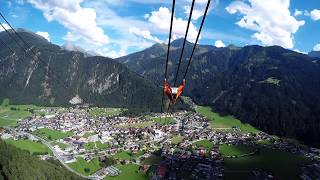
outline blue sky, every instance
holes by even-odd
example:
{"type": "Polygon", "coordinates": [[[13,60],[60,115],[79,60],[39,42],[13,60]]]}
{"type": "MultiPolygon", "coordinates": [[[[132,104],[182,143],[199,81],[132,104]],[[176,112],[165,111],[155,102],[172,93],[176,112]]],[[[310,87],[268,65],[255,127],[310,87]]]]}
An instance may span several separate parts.
{"type": "MultiPolygon", "coordinates": [[[[155,43],[167,43],[171,5],[171,0],[54,0],[0,0],[0,10],[15,28],[23,28],[31,30],[49,39],[52,43],[60,45],[70,43],[105,56],[118,57],[144,49],[155,43]]],[[[209,14],[202,32],[200,43],[214,45],[220,47],[232,44],[239,46],[257,44],[266,46],[273,45],[280,45],[286,48],[302,52],[308,52],[312,50],[320,50],[320,0],[308,0],[308,4],[301,0],[211,0],[211,4],[209,14]]],[[[183,37],[187,21],[189,8],[192,0],[176,0],[176,8],[174,26],[174,38],[183,37]]],[[[196,0],[196,4],[193,18],[187,39],[194,42],[207,0],[196,0]]],[[[1,19],[0,23],[4,23],[1,19]]]]}

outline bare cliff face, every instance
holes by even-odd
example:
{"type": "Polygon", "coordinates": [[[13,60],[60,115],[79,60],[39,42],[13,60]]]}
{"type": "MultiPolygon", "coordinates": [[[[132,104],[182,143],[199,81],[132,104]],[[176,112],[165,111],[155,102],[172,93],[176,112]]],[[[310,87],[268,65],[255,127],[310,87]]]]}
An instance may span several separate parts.
{"type": "Polygon", "coordinates": [[[140,77],[123,65],[109,58],[96,56],[89,57],[82,52],[68,51],[49,42],[37,35],[20,29],[18,32],[32,47],[27,50],[30,53],[25,53],[9,37],[5,32],[0,32],[0,38],[15,52],[13,53],[6,47],[1,46],[0,53],[0,99],[8,98],[14,103],[29,103],[47,105],[69,105],[69,101],[77,96],[85,103],[101,106],[110,106],[142,108],[149,110],[159,109],[161,100],[161,90],[151,82],[140,77]],[[42,59],[40,61],[31,51],[31,49],[42,59]]]}

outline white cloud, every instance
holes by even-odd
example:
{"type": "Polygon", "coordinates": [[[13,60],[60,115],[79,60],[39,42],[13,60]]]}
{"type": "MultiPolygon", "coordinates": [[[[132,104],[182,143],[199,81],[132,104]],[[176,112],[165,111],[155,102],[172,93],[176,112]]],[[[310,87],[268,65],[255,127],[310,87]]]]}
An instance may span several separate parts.
{"type": "Polygon", "coordinates": [[[315,51],[320,51],[320,43],[318,44],[316,44],[313,49],[315,51]]]}
{"type": "Polygon", "coordinates": [[[48,32],[44,32],[38,31],[35,33],[43,37],[50,42],[50,36],[48,32]]]}
{"type": "MultiPolygon", "coordinates": [[[[197,9],[195,8],[193,9],[192,20],[197,20],[201,17],[202,17],[204,13],[204,9],[197,9]]],[[[189,16],[190,10],[191,7],[188,5],[186,6],[184,6],[184,11],[185,9],[184,13],[188,16],[189,16]]]]}
{"type": "Polygon", "coordinates": [[[311,11],[310,12],[306,10],[302,11],[295,9],[294,16],[299,16],[301,15],[308,16],[313,20],[315,21],[320,20],[320,10],[316,9],[315,9],[311,11]]]}
{"type": "MultiPolygon", "coordinates": [[[[128,3],[141,4],[153,4],[158,7],[162,6],[171,7],[171,1],[147,0],[117,0],[117,2],[106,0],[97,1],[81,0],[70,0],[66,1],[60,0],[24,0],[30,3],[36,8],[41,10],[48,21],[56,21],[67,28],[67,32],[62,39],[82,47],[88,51],[94,51],[104,56],[113,57],[117,57],[125,55],[129,52],[141,50],[151,46],[156,42],[163,42],[168,35],[170,23],[171,14],[169,9],[163,7],[164,11],[159,12],[161,8],[149,13],[138,16],[123,16],[116,13],[115,8],[122,8],[129,11],[128,3]],[[103,29],[111,37],[109,38],[104,34],[103,29]]],[[[180,19],[176,16],[174,20],[173,39],[179,38],[184,36],[185,30],[187,22],[182,15],[180,19]]],[[[196,28],[193,21],[190,25],[188,41],[194,41],[197,34],[196,28]]],[[[179,1],[177,4],[177,11],[180,11],[186,3],[186,1],[179,1]]],[[[208,0],[197,0],[197,4],[206,4],[208,0]]]]}
{"type": "Polygon", "coordinates": [[[305,9],[303,15],[306,16],[310,16],[310,12],[309,12],[306,10],[305,9]]]}
{"type": "Polygon", "coordinates": [[[9,25],[5,23],[2,23],[2,26],[0,26],[0,32],[5,31],[6,28],[7,30],[10,29],[11,29],[9,25]],[[2,27],[3,25],[5,29],[3,29],[2,27]]]}
{"type": "Polygon", "coordinates": [[[303,11],[301,11],[297,9],[295,9],[294,16],[299,16],[303,14],[303,11]]]}
{"type": "Polygon", "coordinates": [[[222,47],[226,47],[226,46],[223,42],[222,40],[218,40],[216,41],[215,42],[215,46],[219,48],[222,47]]]}
{"type": "Polygon", "coordinates": [[[24,5],[24,0],[16,0],[16,3],[20,5],[24,5]]]}
{"type": "MultiPolygon", "coordinates": [[[[95,9],[97,13],[97,23],[98,25],[111,31],[113,31],[113,35],[109,41],[109,45],[115,46],[117,49],[120,47],[126,52],[131,51],[136,51],[144,49],[151,46],[154,42],[154,41],[146,39],[129,31],[134,27],[144,31],[154,32],[151,30],[150,23],[146,20],[141,19],[141,17],[126,17],[118,15],[110,6],[109,4],[104,1],[89,1],[85,3],[85,7],[90,7],[95,9]]],[[[113,55],[117,54],[121,54],[118,49],[116,52],[118,53],[113,53],[113,55]]],[[[156,36],[152,32],[152,37],[156,38],[156,36]]],[[[107,47],[111,50],[112,48],[107,47]]],[[[95,48],[90,48],[93,49],[95,48]]]]}
{"type": "Polygon", "coordinates": [[[71,37],[77,37],[76,39],[82,38],[89,43],[98,45],[102,45],[108,43],[109,38],[104,33],[103,29],[97,26],[96,21],[96,13],[94,9],[90,8],[85,8],[81,7],[82,0],[67,0],[69,1],[55,0],[46,1],[40,0],[26,0],[38,9],[43,11],[45,18],[49,21],[55,20],[67,28],[69,31],[65,39],[68,39],[70,41],[76,41],[71,37]]]}
{"type": "Polygon", "coordinates": [[[11,8],[12,4],[12,2],[10,1],[7,2],[8,8],[11,8]]]}
{"type": "Polygon", "coordinates": [[[159,43],[162,43],[162,41],[156,37],[153,37],[150,32],[149,30],[142,30],[136,27],[131,27],[129,30],[129,32],[139,37],[141,37],[145,39],[159,43]]]}
{"type": "Polygon", "coordinates": [[[311,11],[310,14],[311,19],[315,21],[320,20],[320,10],[316,9],[315,9],[311,11]]]}
{"type": "Polygon", "coordinates": [[[151,16],[149,14],[145,14],[143,17],[145,18],[143,19],[147,19],[151,16]]]}
{"type": "Polygon", "coordinates": [[[67,32],[67,34],[62,38],[65,40],[69,42],[74,42],[79,40],[80,38],[81,40],[81,36],[75,33],[67,32]]]}
{"type": "Polygon", "coordinates": [[[297,32],[299,28],[306,23],[303,21],[297,21],[290,13],[289,8],[290,4],[290,0],[270,0],[266,1],[256,0],[249,0],[249,4],[248,4],[238,0],[231,3],[226,9],[230,14],[240,13],[244,16],[236,24],[241,27],[249,30],[256,31],[252,37],[258,40],[264,45],[278,45],[282,46],[286,48],[293,48],[294,44],[294,39],[293,34],[297,32]]]}
{"type": "MultiPolygon", "coordinates": [[[[196,0],[195,3],[192,16],[192,20],[197,20],[201,17],[203,16],[208,0],[196,0]]],[[[188,17],[189,15],[191,6],[191,2],[190,0],[185,2],[189,4],[187,4],[183,6],[184,12],[188,17]]],[[[209,11],[208,9],[208,14],[209,14],[211,10],[215,8],[219,3],[220,0],[212,0],[210,4],[209,11]]]]}
{"type": "MultiPolygon", "coordinates": [[[[165,7],[160,7],[158,11],[152,11],[148,21],[150,23],[153,30],[163,33],[168,33],[170,28],[171,13],[169,9],[165,7]]],[[[187,21],[182,19],[183,18],[178,18],[174,17],[173,24],[174,22],[173,29],[173,39],[178,39],[176,38],[184,37],[187,25],[187,21]]],[[[197,34],[197,31],[193,23],[191,21],[189,28],[188,38],[187,39],[192,42],[194,42],[196,38],[197,34]]]]}
{"type": "Polygon", "coordinates": [[[119,51],[108,49],[110,48],[104,48],[96,50],[96,53],[101,54],[99,55],[111,58],[116,58],[121,57],[126,55],[127,53],[124,49],[120,49],[119,51]]]}
{"type": "Polygon", "coordinates": [[[306,52],[304,52],[297,49],[294,49],[294,51],[302,54],[309,54],[306,52]]]}

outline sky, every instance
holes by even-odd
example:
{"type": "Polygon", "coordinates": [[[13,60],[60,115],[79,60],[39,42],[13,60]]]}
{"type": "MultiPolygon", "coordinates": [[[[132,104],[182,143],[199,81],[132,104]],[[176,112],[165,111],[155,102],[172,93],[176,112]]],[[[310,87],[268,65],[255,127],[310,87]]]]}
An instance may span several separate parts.
{"type": "MultiPolygon", "coordinates": [[[[166,0],[0,0],[0,10],[14,28],[24,28],[32,31],[44,37],[51,42],[58,45],[71,44],[78,46],[86,50],[108,57],[115,58],[139,51],[149,47],[156,43],[167,43],[170,23],[172,0],[166,0]]],[[[305,53],[315,50],[320,51],[320,0],[267,0],[211,0],[210,8],[198,43],[222,47],[230,45],[243,46],[256,44],[265,46],[278,45],[298,52],[305,53]]],[[[176,6],[174,15],[173,40],[184,36],[192,0],[176,0],[176,6]]],[[[188,35],[188,40],[194,43],[207,2],[208,0],[196,0],[188,35]]],[[[7,27],[1,18],[0,23],[7,27]]]]}

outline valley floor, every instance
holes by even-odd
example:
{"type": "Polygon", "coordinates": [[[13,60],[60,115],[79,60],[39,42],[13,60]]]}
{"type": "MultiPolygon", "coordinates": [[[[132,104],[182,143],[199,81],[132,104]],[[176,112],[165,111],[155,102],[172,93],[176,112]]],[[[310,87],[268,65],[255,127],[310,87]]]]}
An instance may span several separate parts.
{"type": "Polygon", "coordinates": [[[1,139],[42,159],[55,158],[70,171],[89,179],[142,179],[161,178],[210,179],[240,179],[273,177],[277,179],[299,179],[299,177],[316,177],[316,173],[320,173],[320,161],[320,150],[302,145],[264,133],[247,124],[243,124],[238,120],[230,116],[223,117],[214,112],[210,108],[198,106],[195,112],[177,112],[168,116],[164,114],[147,114],[132,118],[120,115],[127,110],[118,108],[91,108],[87,109],[71,108],[57,108],[2,104],[0,108],[0,133],[1,139]]]}

